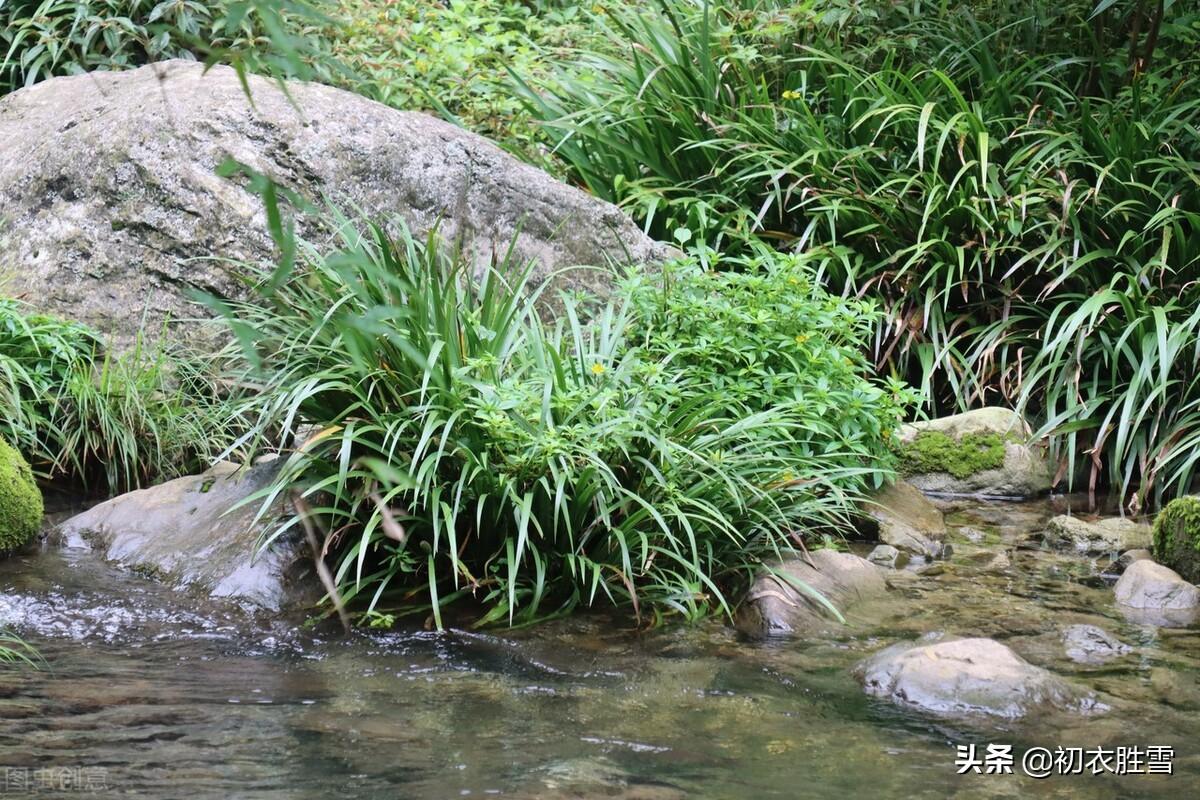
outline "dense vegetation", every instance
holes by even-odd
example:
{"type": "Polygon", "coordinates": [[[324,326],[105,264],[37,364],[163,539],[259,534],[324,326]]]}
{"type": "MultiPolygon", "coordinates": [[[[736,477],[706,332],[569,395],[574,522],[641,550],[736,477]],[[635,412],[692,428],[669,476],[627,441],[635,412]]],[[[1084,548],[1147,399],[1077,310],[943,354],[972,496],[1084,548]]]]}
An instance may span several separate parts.
{"type": "Polygon", "coordinates": [[[97,333],[78,323],[62,321],[34,313],[18,302],[0,298],[0,437],[11,442],[29,459],[35,472],[44,479],[64,481],[98,493],[122,491],[171,478],[202,466],[228,443],[227,427],[232,424],[224,391],[202,361],[164,344],[149,348],[138,347],[118,359],[107,355],[97,333]]]}
{"type": "Polygon", "coordinates": [[[730,604],[725,592],[764,556],[792,547],[797,529],[837,531],[861,491],[880,480],[908,393],[901,386],[875,386],[860,352],[875,312],[867,304],[830,297],[817,287],[805,259],[769,254],[740,261],[730,272],[706,272],[690,261],[670,266],[667,287],[631,274],[616,299],[584,324],[580,307],[570,297],[558,323],[547,327],[536,311],[538,292],[522,280],[523,264],[499,264],[478,283],[468,279],[470,262],[435,241],[392,240],[376,228],[365,239],[349,230],[344,248],[261,276],[257,299],[226,309],[247,381],[264,387],[242,413],[257,420],[253,435],[289,441],[305,425],[305,441],[290,457],[274,492],[295,489],[312,514],[283,526],[316,522],[341,556],[336,576],[347,600],[366,592],[372,609],[388,591],[427,587],[437,616],[441,602],[469,594],[488,609],[482,620],[521,621],[600,602],[630,603],[636,613],[673,611],[690,618],[730,604]]]}
{"type": "Polygon", "coordinates": [[[680,231],[730,250],[763,238],[822,262],[824,279],[835,291],[881,297],[888,307],[872,348],[879,368],[895,370],[921,387],[931,409],[1022,403],[1052,433],[1078,488],[1106,481],[1121,493],[1181,492],[1193,482],[1200,449],[1200,288],[1200,182],[1200,97],[1196,92],[1200,10],[1179,4],[1114,3],[878,3],[692,2],[672,0],[651,11],[617,11],[601,24],[613,47],[581,52],[551,81],[526,92],[531,108],[558,133],[558,151],[589,190],[625,205],[663,237],[680,231]]]}
{"type": "Polygon", "coordinates": [[[255,300],[224,311],[242,347],[229,352],[223,381],[166,353],[113,363],[87,331],[0,307],[0,390],[12,397],[0,426],[45,476],[67,475],[112,488],[170,476],[229,444],[238,420],[248,427],[228,451],[247,456],[303,433],[278,490],[296,493],[303,512],[290,523],[317,526],[335,555],[341,592],[369,607],[422,591],[438,604],[471,594],[490,620],[523,621],[602,600],[690,616],[727,606],[727,593],[763,556],[794,544],[796,530],[835,532],[855,496],[893,467],[886,446],[915,385],[922,414],[999,404],[1022,407],[1059,457],[1064,487],[1113,490],[1135,507],[1153,507],[1196,486],[1200,442],[1200,7],[1166,0],[979,0],[954,4],[907,0],[666,0],[581,4],[544,0],[296,0],[0,2],[0,93],[54,74],[123,68],[171,55],[232,63],[242,69],[329,81],[399,107],[431,110],[497,140],[512,152],[623,206],[654,234],[688,251],[662,284],[632,274],[612,305],[543,322],[521,291],[523,264],[502,264],[477,287],[464,280],[461,258],[442,244],[349,232],[341,250],[306,253],[299,281],[263,275],[255,300]],[[227,398],[215,387],[245,384],[266,387],[252,398],[227,398]]]}

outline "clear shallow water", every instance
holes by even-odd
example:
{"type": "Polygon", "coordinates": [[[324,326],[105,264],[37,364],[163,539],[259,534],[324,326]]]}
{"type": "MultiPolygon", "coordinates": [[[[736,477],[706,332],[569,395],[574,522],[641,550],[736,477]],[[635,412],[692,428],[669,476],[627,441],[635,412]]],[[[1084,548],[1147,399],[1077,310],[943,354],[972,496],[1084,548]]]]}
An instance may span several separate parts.
{"type": "Polygon", "coordinates": [[[531,798],[985,797],[1174,798],[1200,795],[1200,629],[1170,631],[1127,624],[1115,612],[1098,564],[1021,545],[1028,532],[1058,510],[1049,503],[1015,505],[947,504],[948,522],[984,533],[980,543],[955,534],[955,555],[931,574],[897,573],[887,600],[855,612],[849,627],[803,642],[750,643],[719,623],[638,635],[600,617],[581,617],[513,633],[396,631],[331,637],[243,616],[115,571],[86,554],[52,553],[0,562],[0,624],[14,627],[41,650],[50,666],[43,672],[0,672],[0,798],[12,770],[83,769],[94,790],[7,792],[10,797],[142,796],[155,798],[502,797],[531,798]],[[851,674],[853,664],[884,646],[931,631],[999,638],[1030,660],[1091,688],[1112,710],[1098,717],[1049,715],[1020,722],[946,722],[903,711],[866,697],[851,674]],[[1021,775],[955,775],[955,744],[1034,746],[1174,746],[1174,776],[1072,776],[1037,780],[1021,775]],[[1066,659],[1059,631],[1077,622],[1099,625],[1135,649],[1107,666],[1083,666],[1066,659]]]}

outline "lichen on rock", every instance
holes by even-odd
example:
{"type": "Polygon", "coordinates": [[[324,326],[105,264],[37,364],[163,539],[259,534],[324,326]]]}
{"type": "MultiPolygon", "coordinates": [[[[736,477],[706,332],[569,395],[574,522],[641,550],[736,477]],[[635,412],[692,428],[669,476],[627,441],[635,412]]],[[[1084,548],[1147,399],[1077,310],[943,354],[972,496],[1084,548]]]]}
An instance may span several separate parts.
{"type": "Polygon", "coordinates": [[[1153,554],[1156,560],[1172,569],[1192,584],[1200,583],[1200,497],[1188,496],[1175,499],[1165,506],[1155,520],[1153,528],[1153,554]]]}
{"type": "Polygon", "coordinates": [[[39,531],[43,512],[43,500],[29,466],[21,454],[0,437],[0,555],[13,551],[23,546],[33,539],[39,531]]]}

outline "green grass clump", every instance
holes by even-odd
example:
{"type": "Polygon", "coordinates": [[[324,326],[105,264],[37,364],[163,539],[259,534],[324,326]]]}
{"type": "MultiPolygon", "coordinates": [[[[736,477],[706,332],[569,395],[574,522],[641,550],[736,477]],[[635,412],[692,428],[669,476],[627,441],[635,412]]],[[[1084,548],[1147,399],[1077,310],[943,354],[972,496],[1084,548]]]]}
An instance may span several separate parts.
{"type": "Polygon", "coordinates": [[[1171,501],[1160,511],[1155,520],[1153,530],[1153,554],[1156,560],[1173,569],[1191,583],[1200,583],[1200,497],[1186,496],[1171,501]]]}
{"type": "Polygon", "coordinates": [[[14,666],[20,666],[38,669],[42,663],[42,658],[36,650],[17,636],[7,630],[0,628],[0,668],[6,668],[14,666]]]}
{"type": "Polygon", "coordinates": [[[1003,466],[1005,455],[1005,440],[997,433],[972,433],[956,438],[937,431],[920,432],[911,442],[900,445],[900,461],[902,473],[908,475],[935,473],[948,473],[959,479],[965,478],[983,471],[1003,466]]]}
{"type": "Polygon", "coordinates": [[[325,53],[327,44],[322,37],[333,34],[332,19],[325,13],[334,6],[326,0],[216,0],[212,2],[184,2],[180,0],[0,0],[0,95],[55,76],[127,69],[175,57],[230,65],[243,74],[250,72],[282,77],[330,79],[336,71],[325,53]]]}
{"type": "Polygon", "coordinates": [[[387,610],[416,595],[426,595],[439,625],[442,606],[459,599],[475,604],[479,622],[522,623],[582,606],[625,605],[647,620],[675,614],[689,618],[730,609],[730,591],[745,583],[761,559],[793,548],[797,532],[834,529],[846,522],[853,500],[884,477],[889,439],[909,398],[898,386],[879,386],[870,379],[859,349],[874,312],[867,304],[829,296],[816,286],[804,259],[769,255],[743,261],[729,274],[710,274],[691,262],[674,265],[661,282],[635,275],[586,323],[583,306],[570,297],[555,324],[542,322],[524,265],[504,262],[478,274],[472,260],[431,239],[391,238],[377,227],[363,237],[347,226],[344,246],[326,255],[310,250],[298,266],[260,276],[254,300],[224,310],[240,345],[231,355],[261,392],[245,408],[265,443],[304,429],[304,441],[287,455],[272,496],[294,496],[299,512],[279,530],[309,525],[324,536],[342,596],[370,612],[387,610]]]}
{"type": "Polygon", "coordinates": [[[43,511],[43,500],[28,464],[20,454],[2,438],[0,438],[0,556],[24,546],[36,536],[40,528],[43,511]]]}
{"type": "Polygon", "coordinates": [[[662,0],[652,6],[610,11],[595,23],[609,41],[580,51],[547,81],[529,80],[521,87],[533,113],[544,121],[573,178],[601,197],[620,203],[661,237],[687,243],[701,240],[728,252],[760,239],[820,262],[826,286],[835,294],[877,296],[885,310],[871,343],[876,364],[920,387],[934,413],[1004,402],[1036,419],[1073,484],[1103,482],[1142,505],[1188,489],[1200,469],[1200,185],[1195,178],[1200,157],[1200,97],[1192,89],[1200,77],[1200,10],[1193,4],[1095,4],[1089,0],[1023,3],[810,3],[662,0]]]}
{"type": "Polygon", "coordinates": [[[45,316],[16,301],[0,298],[0,433],[27,457],[37,475],[44,480],[59,481],[100,494],[143,486],[206,467],[211,457],[228,446],[235,421],[228,404],[227,391],[216,382],[210,363],[164,344],[149,349],[141,346],[117,358],[106,353],[97,334],[81,324],[45,316]]]}

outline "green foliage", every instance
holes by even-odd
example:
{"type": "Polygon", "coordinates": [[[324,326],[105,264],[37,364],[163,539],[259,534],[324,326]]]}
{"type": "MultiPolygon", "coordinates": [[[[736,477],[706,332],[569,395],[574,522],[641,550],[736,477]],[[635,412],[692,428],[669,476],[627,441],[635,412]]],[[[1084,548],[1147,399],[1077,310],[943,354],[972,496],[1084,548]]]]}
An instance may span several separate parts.
{"type": "Polygon", "coordinates": [[[1171,501],[1160,511],[1155,520],[1153,530],[1153,555],[1156,560],[1173,569],[1191,583],[1200,583],[1200,497],[1186,496],[1171,501]]]}
{"type": "Polygon", "coordinates": [[[631,275],[617,298],[585,325],[578,302],[564,297],[566,311],[551,328],[541,321],[522,265],[504,262],[478,276],[470,259],[403,233],[394,241],[376,226],[365,238],[344,223],[345,246],[325,257],[310,249],[293,274],[286,263],[273,274],[259,274],[256,299],[224,310],[240,345],[230,356],[264,392],[246,405],[264,442],[306,430],[302,445],[290,452],[271,496],[294,491],[301,513],[282,526],[311,525],[325,535],[343,598],[375,608],[426,591],[438,625],[443,605],[469,595],[483,608],[479,622],[524,622],[584,605],[631,604],[636,614],[696,616],[729,608],[728,589],[746,580],[761,558],[792,547],[795,528],[828,529],[845,523],[851,503],[867,485],[877,484],[906,395],[899,387],[880,388],[867,381],[859,347],[870,312],[864,304],[829,297],[816,287],[804,259],[763,257],[738,263],[741,273],[708,274],[692,263],[674,265],[665,286],[631,275]]]}
{"type": "Polygon", "coordinates": [[[54,76],[100,70],[126,69],[169,58],[183,58],[231,64],[243,75],[248,72],[307,79],[331,77],[332,67],[323,50],[324,40],[317,34],[326,33],[331,21],[321,10],[327,0],[219,0],[205,3],[194,0],[0,0],[0,95],[54,76]]]}
{"type": "Polygon", "coordinates": [[[64,479],[98,491],[119,491],[174,477],[205,465],[210,457],[227,446],[235,420],[207,365],[177,349],[139,347],[123,357],[110,357],[103,350],[97,335],[85,326],[36,314],[17,302],[0,298],[0,435],[7,438],[30,459],[36,472],[46,479],[64,479]]]}
{"type": "Polygon", "coordinates": [[[1112,7],[1096,18],[1091,3],[968,3],[943,11],[921,4],[726,2],[661,1],[656,9],[613,11],[601,23],[607,45],[582,51],[550,80],[521,85],[529,106],[551,129],[574,177],[596,194],[623,204],[661,237],[737,251],[758,239],[807,255],[833,292],[880,297],[886,309],[873,338],[875,361],[918,384],[933,410],[1019,404],[1043,425],[1072,483],[1104,481],[1138,505],[1191,486],[1200,455],[1200,181],[1200,101],[1195,92],[1200,12],[1176,4],[1159,22],[1155,42],[1130,28],[1143,12],[1112,7]]]}
{"type": "Polygon", "coordinates": [[[435,112],[471,131],[487,136],[526,161],[558,172],[558,162],[550,156],[548,142],[509,85],[508,70],[543,80],[549,79],[554,61],[564,56],[568,49],[592,38],[587,16],[576,3],[532,3],[525,0],[438,0],[346,0],[339,8],[342,27],[332,44],[332,55],[360,78],[353,86],[356,91],[402,110],[435,112]]]}
{"type": "Polygon", "coordinates": [[[42,659],[35,649],[14,634],[4,629],[0,629],[0,668],[5,668],[13,666],[23,666],[36,669],[40,666],[42,659]]]}
{"type": "Polygon", "coordinates": [[[1005,440],[997,433],[972,433],[956,438],[938,431],[925,431],[920,433],[910,442],[900,445],[901,472],[907,475],[943,472],[962,479],[982,471],[1002,467],[1005,456],[1005,440]]]}
{"type": "Polygon", "coordinates": [[[42,498],[27,461],[0,436],[0,555],[19,548],[33,539],[40,528],[43,510],[42,498]]]}

